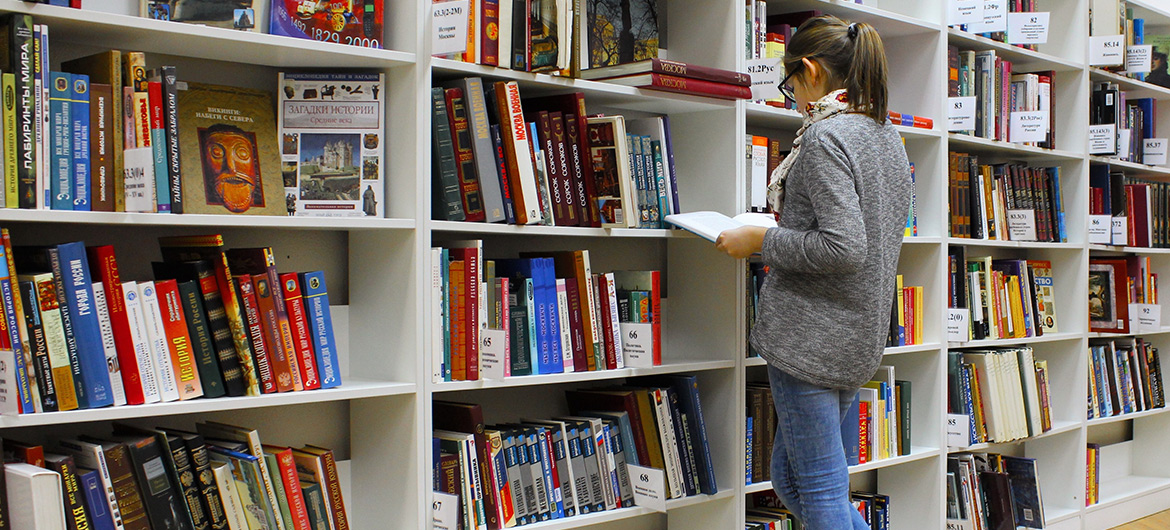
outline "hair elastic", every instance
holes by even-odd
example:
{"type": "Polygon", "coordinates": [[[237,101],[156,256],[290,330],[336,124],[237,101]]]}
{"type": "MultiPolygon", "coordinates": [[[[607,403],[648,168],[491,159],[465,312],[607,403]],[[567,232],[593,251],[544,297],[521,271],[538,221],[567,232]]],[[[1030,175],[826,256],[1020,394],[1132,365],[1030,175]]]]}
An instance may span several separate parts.
{"type": "Polygon", "coordinates": [[[847,29],[847,35],[851,40],[855,40],[858,34],[858,27],[856,23],[850,23],[847,29]]]}

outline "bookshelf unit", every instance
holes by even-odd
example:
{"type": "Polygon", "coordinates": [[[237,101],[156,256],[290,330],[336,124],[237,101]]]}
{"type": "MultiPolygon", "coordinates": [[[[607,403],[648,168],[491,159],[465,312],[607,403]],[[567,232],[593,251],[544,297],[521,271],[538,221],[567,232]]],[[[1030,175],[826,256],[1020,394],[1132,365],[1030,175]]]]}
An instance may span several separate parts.
{"type": "MultiPolygon", "coordinates": [[[[339,458],[347,508],[355,529],[430,529],[432,401],[438,399],[480,403],[489,423],[566,413],[563,390],[601,385],[644,374],[690,373],[698,377],[720,493],[670,500],[665,515],[638,507],[536,524],[534,530],[587,527],[602,530],[740,528],[748,493],[767,490],[768,484],[744,485],[745,383],[767,379],[763,361],[747,357],[744,266],[683,231],[492,225],[431,220],[430,86],[464,76],[518,81],[524,97],[583,91],[590,113],[619,113],[629,117],[670,114],[683,208],[736,214],[747,209],[744,133],[791,140],[801,123],[798,113],[749,102],[732,102],[493,68],[430,57],[428,0],[386,0],[384,51],[137,18],[132,0],[86,0],[86,11],[0,0],[0,11],[29,13],[52,28],[52,64],[110,48],[147,52],[148,65],[175,64],[181,79],[275,90],[277,71],[338,69],[386,73],[386,219],[325,219],[0,210],[0,225],[11,229],[15,245],[81,240],[117,246],[123,279],[148,279],[158,236],[222,232],[228,246],[273,246],[282,270],[325,270],[342,354],[343,386],[332,390],[30,415],[0,417],[0,435],[38,442],[85,433],[105,433],[111,420],[189,428],[196,420],[222,420],[258,428],[266,442],[289,445],[311,443],[334,448],[339,458]],[[519,377],[498,381],[433,383],[428,250],[446,241],[482,239],[488,255],[511,255],[523,250],[590,250],[595,270],[661,269],[665,288],[662,366],[601,372],[519,377]]],[[[1090,83],[1105,79],[1151,97],[1170,101],[1170,91],[1086,66],[1089,0],[1038,0],[1040,10],[1052,11],[1051,41],[1036,53],[947,28],[944,3],[934,0],[770,0],[769,13],[814,9],[875,25],[885,40],[891,68],[891,110],[933,118],[934,129],[899,128],[915,167],[919,235],[905,240],[898,272],[925,290],[924,344],[887,349],[884,362],[913,383],[912,453],[851,468],[853,488],[889,494],[893,529],[945,528],[945,457],[954,450],[945,444],[947,350],[1029,343],[1050,368],[1054,429],[1032,439],[969,447],[1037,458],[1048,529],[1100,529],[1170,507],[1170,464],[1146,457],[1170,442],[1170,416],[1164,409],[1086,421],[1085,408],[1088,340],[1117,335],[1088,333],[1086,304],[1090,255],[1150,255],[1156,271],[1170,277],[1170,250],[1087,245],[1088,166],[1105,162],[1145,178],[1169,179],[1170,170],[1086,155],[1090,83]],[[1060,166],[1069,239],[1067,243],[976,241],[947,237],[947,159],[951,150],[981,155],[980,159],[1060,166]],[[1052,260],[1061,332],[1032,339],[949,343],[945,331],[948,245],[965,245],[969,254],[1052,260]],[[945,132],[947,44],[974,50],[993,49],[1025,70],[1056,70],[1058,149],[1046,150],[945,132]],[[1085,508],[1085,448],[1088,441],[1102,444],[1101,503],[1085,508]]],[[[745,72],[743,2],[659,0],[669,3],[667,58],[745,72]]],[[[1150,28],[1170,26],[1170,1],[1128,0],[1150,28]]],[[[1135,333],[1170,352],[1170,325],[1155,333],[1135,333]]]]}

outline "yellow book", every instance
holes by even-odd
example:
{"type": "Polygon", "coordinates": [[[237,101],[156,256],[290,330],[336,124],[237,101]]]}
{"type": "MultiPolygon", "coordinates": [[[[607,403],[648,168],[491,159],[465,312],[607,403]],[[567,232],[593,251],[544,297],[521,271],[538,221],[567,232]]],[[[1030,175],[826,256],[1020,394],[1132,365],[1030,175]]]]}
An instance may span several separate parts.
{"type": "Polygon", "coordinates": [[[903,275],[900,274],[896,276],[896,287],[895,291],[896,297],[896,311],[898,322],[897,322],[899,333],[902,337],[905,343],[910,344],[909,338],[904,336],[906,325],[903,285],[903,275]]]}
{"type": "Polygon", "coordinates": [[[912,288],[914,293],[914,323],[915,337],[914,344],[924,344],[923,330],[924,318],[923,320],[924,298],[924,287],[920,286],[916,286],[912,288]]]}
{"type": "Polygon", "coordinates": [[[1010,308],[1011,306],[1012,334],[1012,338],[1022,338],[1026,336],[1026,330],[1022,300],[1018,276],[1011,275],[1008,279],[1008,289],[1010,308]]]}
{"type": "Polygon", "coordinates": [[[17,208],[19,204],[17,170],[18,163],[16,150],[17,134],[15,84],[15,75],[11,73],[4,73],[2,77],[3,105],[3,132],[2,136],[4,161],[4,188],[5,208],[17,208]]]}
{"type": "Polygon", "coordinates": [[[37,304],[44,333],[50,368],[57,395],[59,411],[76,410],[79,405],[76,395],[68,348],[64,332],[61,310],[54,284],[52,272],[32,275],[19,274],[16,279],[21,282],[32,281],[39,296],[37,304]]]}
{"type": "Polygon", "coordinates": [[[137,147],[151,147],[151,134],[149,102],[148,94],[145,92],[135,92],[132,97],[133,112],[134,120],[134,130],[137,147]]]}
{"type": "MultiPolygon", "coordinates": [[[[786,49],[786,45],[783,41],[783,37],[776,34],[769,33],[765,46],[764,58],[783,58],[786,49]]],[[[766,100],[769,103],[774,103],[784,107],[785,100],[783,96],[766,100]]],[[[780,67],[781,71],[780,76],[784,78],[783,67],[783,62],[780,67]]]]}

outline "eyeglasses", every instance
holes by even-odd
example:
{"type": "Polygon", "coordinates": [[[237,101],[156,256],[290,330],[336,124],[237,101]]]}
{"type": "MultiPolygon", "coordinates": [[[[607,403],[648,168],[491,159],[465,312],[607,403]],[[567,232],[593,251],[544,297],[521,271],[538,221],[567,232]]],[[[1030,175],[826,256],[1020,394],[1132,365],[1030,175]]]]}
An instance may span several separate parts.
{"type": "Polygon", "coordinates": [[[783,96],[789,100],[794,101],[796,100],[794,89],[790,83],[791,78],[797,73],[798,73],[803,65],[802,63],[798,63],[795,67],[790,70],[781,82],[779,90],[783,96]]]}

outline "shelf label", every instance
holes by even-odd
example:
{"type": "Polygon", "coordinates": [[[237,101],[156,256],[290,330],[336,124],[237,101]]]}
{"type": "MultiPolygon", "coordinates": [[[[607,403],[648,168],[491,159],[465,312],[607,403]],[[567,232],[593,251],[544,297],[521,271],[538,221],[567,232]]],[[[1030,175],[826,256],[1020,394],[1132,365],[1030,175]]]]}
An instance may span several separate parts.
{"type": "Polygon", "coordinates": [[[1050,13],[1046,12],[1017,12],[1008,14],[1008,44],[1047,44],[1050,13]]]}
{"type": "Polygon", "coordinates": [[[976,109],[977,106],[976,97],[948,97],[948,131],[960,131],[973,130],[975,127],[976,109]]]}
{"type": "Polygon", "coordinates": [[[1117,133],[1115,124],[1089,125],[1089,153],[1094,155],[1111,154],[1117,153],[1117,133]]]}
{"type": "Polygon", "coordinates": [[[459,505],[459,500],[457,496],[441,492],[435,491],[433,493],[434,498],[432,506],[432,526],[433,530],[457,530],[457,524],[459,505]]]}
{"type": "Polygon", "coordinates": [[[507,361],[506,353],[507,341],[504,329],[484,329],[481,334],[480,343],[481,376],[485,379],[505,379],[505,368],[507,361]]]}
{"type": "Polygon", "coordinates": [[[961,519],[951,519],[947,518],[946,521],[946,530],[974,530],[971,520],[961,519]]]}
{"type": "Polygon", "coordinates": [[[626,367],[650,368],[654,366],[653,357],[653,341],[652,324],[644,323],[620,323],[621,342],[626,367]]]}
{"type": "Polygon", "coordinates": [[[752,59],[747,61],[747,70],[751,77],[752,83],[752,99],[774,99],[782,97],[780,90],[780,83],[782,79],[783,69],[781,65],[782,58],[765,58],[761,59],[752,59]]]}
{"type": "Polygon", "coordinates": [[[632,465],[627,465],[630,478],[633,485],[633,490],[635,505],[663,513],[666,513],[666,491],[663,471],[658,469],[632,465]]]}
{"type": "Polygon", "coordinates": [[[968,25],[967,31],[973,33],[999,32],[1008,30],[1007,17],[1008,13],[1007,0],[984,0],[983,5],[983,17],[982,21],[968,25]]]}
{"type": "Polygon", "coordinates": [[[1008,220],[1009,238],[1013,241],[1037,241],[1036,231],[1035,211],[1030,209],[1008,209],[1008,220]]]}
{"type": "Polygon", "coordinates": [[[1118,132],[1118,141],[1117,152],[1118,158],[1129,161],[1131,157],[1132,147],[1132,133],[1131,129],[1120,129],[1118,132]]]}
{"type": "Polygon", "coordinates": [[[1125,63],[1126,73],[1132,74],[1139,73],[1149,73],[1152,69],[1152,61],[1153,45],[1137,45],[1126,48],[1125,63]]]}
{"type": "Polygon", "coordinates": [[[1167,150],[1168,142],[1166,138],[1150,138],[1144,140],[1143,149],[1143,163],[1149,165],[1165,165],[1167,162],[1167,150]]]}
{"type": "Polygon", "coordinates": [[[1153,333],[1161,331],[1161,309],[1159,304],[1131,304],[1130,315],[1136,315],[1136,332],[1153,333]]]}
{"type": "Polygon", "coordinates": [[[968,415],[962,414],[947,414],[947,443],[948,447],[968,447],[970,444],[970,420],[968,415]]]}
{"type": "Polygon", "coordinates": [[[431,16],[432,55],[444,55],[464,52],[467,48],[469,0],[450,0],[444,2],[431,4],[432,18],[431,16]]]}
{"type": "Polygon", "coordinates": [[[969,317],[969,310],[966,308],[948,308],[947,329],[947,340],[950,342],[967,342],[970,338],[969,334],[970,330],[968,321],[969,317]]]}
{"type": "Polygon", "coordinates": [[[1089,215],[1088,242],[1094,244],[1112,244],[1112,225],[1111,216],[1107,215],[1089,215]]]}
{"type": "Polygon", "coordinates": [[[1108,35],[1106,36],[1092,36],[1089,38],[1090,42],[1090,49],[1089,62],[1090,66],[1120,66],[1124,64],[1125,60],[1125,35],[1108,35]]]}
{"type": "Polygon", "coordinates": [[[1047,140],[1049,111],[1043,110],[1041,111],[1019,111],[1011,113],[1009,137],[1012,143],[1035,142],[1042,142],[1047,140]]]}
{"type": "Polygon", "coordinates": [[[983,0],[950,0],[948,14],[948,25],[954,26],[959,25],[975,24],[983,21],[983,0]]]}
{"type": "Polygon", "coordinates": [[[1112,239],[1112,244],[1117,245],[1124,246],[1128,244],[1128,238],[1127,219],[1124,215],[1120,217],[1111,217],[1112,239]]]}

